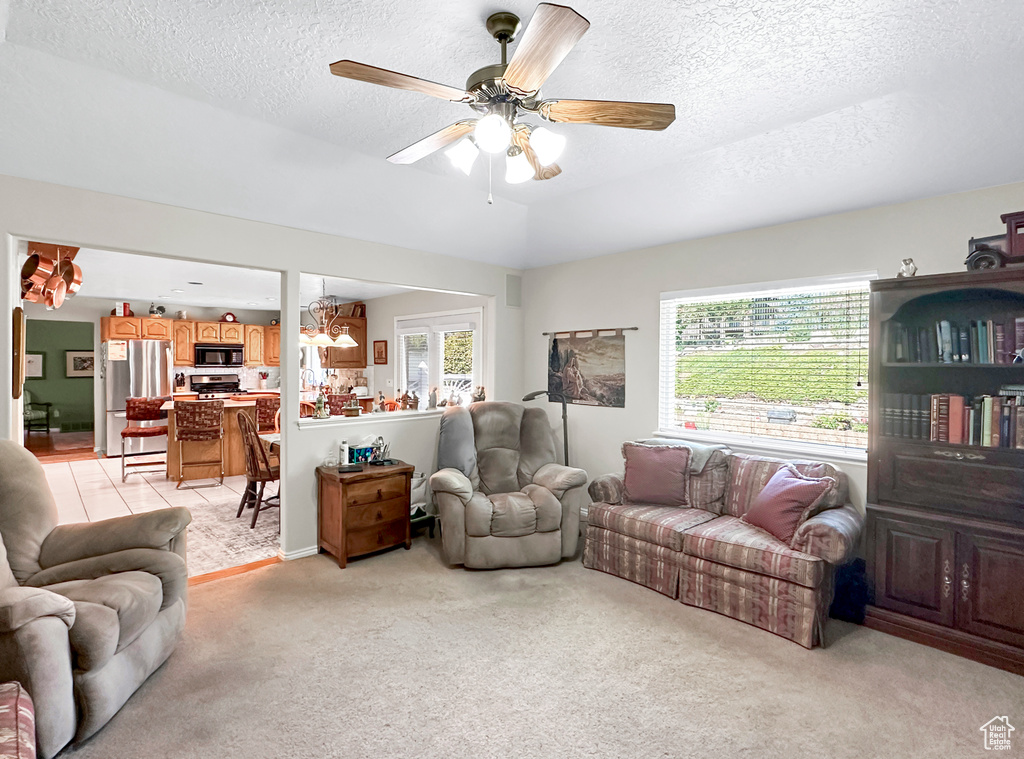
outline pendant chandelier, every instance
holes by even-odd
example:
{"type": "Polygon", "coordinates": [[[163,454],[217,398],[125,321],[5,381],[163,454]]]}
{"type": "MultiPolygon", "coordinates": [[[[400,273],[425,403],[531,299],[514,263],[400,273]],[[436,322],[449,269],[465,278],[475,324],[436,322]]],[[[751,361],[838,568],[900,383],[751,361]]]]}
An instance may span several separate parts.
{"type": "Polygon", "coordinates": [[[307,310],[314,323],[301,326],[300,344],[311,345],[321,347],[357,347],[358,343],[349,335],[349,325],[340,323],[342,318],[338,312],[338,304],[333,296],[325,296],[325,284],[322,283],[322,297],[310,303],[307,310]]]}

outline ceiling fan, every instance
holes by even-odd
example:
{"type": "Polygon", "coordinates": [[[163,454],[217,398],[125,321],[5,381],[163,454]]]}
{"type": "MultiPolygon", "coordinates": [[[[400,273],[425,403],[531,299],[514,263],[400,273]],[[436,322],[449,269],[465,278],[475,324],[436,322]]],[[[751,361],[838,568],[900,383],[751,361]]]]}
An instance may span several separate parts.
{"type": "Polygon", "coordinates": [[[458,121],[390,156],[387,160],[396,164],[410,164],[443,148],[452,163],[468,176],[481,150],[506,156],[506,181],[510,183],[550,179],[562,172],[555,162],[565,146],[565,137],[545,128],[518,120],[524,116],[535,116],[553,123],[591,124],[634,129],[663,130],[675,120],[675,109],[673,104],[585,100],[541,99],[540,88],[591,25],[588,21],[570,7],[541,2],[508,62],[507,47],[520,31],[520,19],[512,12],[498,12],[487,18],[486,29],[501,46],[501,63],[483,67],[469,76],[464,90],[344,59],[330,65],[330,71],[337,76],[420,93],[467,105],[482,116],[458,121]]]}

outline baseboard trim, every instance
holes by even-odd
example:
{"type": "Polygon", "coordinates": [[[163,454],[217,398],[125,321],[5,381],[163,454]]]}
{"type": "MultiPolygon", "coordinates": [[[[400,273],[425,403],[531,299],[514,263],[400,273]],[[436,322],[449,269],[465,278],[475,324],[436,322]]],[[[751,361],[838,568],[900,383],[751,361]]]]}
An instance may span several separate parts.
{"type": "Polygon", "coordinates": [[[283,560],[278,556],[274,556],[261,560],[238,566],[228,568],[192,577],[188,581],[188,586],[193,586],[246,573],[263,567],[279,563],[283,560]]]}
{"type": "Polygon", "coordinates": [[[864,626],[882,632],[906,639],[1020,675],[1024,675],[1024,650],[1002,643],[990,640],[961,631],[868,605],[865,615],[864,626]]]}
{"type": "Polygon", "coordinates": [[[288,552],[284,552],[283,550],[279,550],[278,557],[283,561],[289,561],[319,554],[319,546],[315,545],[309,547],[288,552]]]}

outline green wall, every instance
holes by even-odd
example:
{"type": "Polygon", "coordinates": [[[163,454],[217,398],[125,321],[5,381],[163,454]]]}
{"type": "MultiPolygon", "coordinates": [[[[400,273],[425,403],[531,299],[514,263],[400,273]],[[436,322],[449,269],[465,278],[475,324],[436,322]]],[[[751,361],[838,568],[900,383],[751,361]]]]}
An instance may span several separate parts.
{"type": "Polygon", "coordinates": [[[64,431],[93,429],[94,411],[93,378],[66,378],[65,350],[94,350],[94,324],[90,322],[53,321],[28,319],[26,330],[26,353],[45,353],[44,367],[45,379],[26,379],[25,389],[31,392],[35,401],[52,403],[51,414],[51,427],[59,427],[64,431]],[[58,409],[61,415],[53,416],[58,409]]]}

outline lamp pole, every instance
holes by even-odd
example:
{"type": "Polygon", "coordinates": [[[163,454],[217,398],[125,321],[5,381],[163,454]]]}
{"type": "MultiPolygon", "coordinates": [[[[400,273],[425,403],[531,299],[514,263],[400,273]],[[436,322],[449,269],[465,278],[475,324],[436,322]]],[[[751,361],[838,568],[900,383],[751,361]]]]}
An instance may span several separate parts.
{"type": "Polygon", "coordinates": [[[567,399],[564,393],[557,393],[544,390],[530,392],[522,398],[524,402],[531,401],[542,395],[547,395],[550,401],[561,401],[562,409],[563,443],[563,460],[565,465],[569,467],[568,454],[567,409],[567,399]]]}

